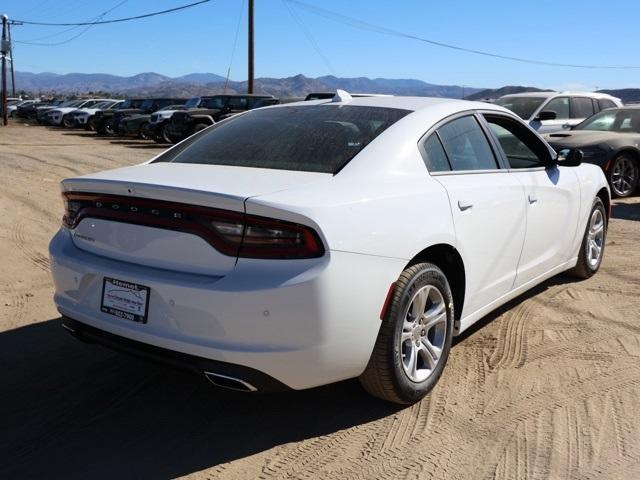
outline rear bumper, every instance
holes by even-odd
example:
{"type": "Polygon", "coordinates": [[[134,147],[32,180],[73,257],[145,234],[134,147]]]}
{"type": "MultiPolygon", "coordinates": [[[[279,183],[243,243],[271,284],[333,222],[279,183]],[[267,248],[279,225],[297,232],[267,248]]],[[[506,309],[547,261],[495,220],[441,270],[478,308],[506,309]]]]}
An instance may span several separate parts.
{"type": "Polygon", "coordinates": [[[293,389],[305,389],[359,376],[366,367],[380,327],[379,317],[390,283],[396,280],[406,262],[402,260],[333,251],[321,259],[289,261],[240,259],[232,271],[221,277],[177,272],[119,261],[86,252],[76,247],[68,230],[62,229],[50,243],[50,252],[56,305],[61,314],[89,327],[137,342],[169,351],[256,370],[293,389]],[[100,312],[104,276],[150,287],[148,320],[145,325],[100,312]]]}
{"type": "Polygon", "coordinates": [[[275,379],[261,372],[254,369],[182,353],[136,341],[95,328],[64,316],[62,322],[63,327],[74,337],[84,342],[99,344],[114,350],[152,361],[195,372],[197,374],[212,373],[242,380],[260,392],[280,392],[290,390],[287,386],[275,379]]]}

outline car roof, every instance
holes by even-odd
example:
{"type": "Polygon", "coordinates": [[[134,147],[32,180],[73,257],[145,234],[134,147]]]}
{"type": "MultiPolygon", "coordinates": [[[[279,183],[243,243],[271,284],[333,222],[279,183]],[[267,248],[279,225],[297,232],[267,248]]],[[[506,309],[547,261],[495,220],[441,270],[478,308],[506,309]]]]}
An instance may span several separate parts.
{"type": "Polygon", "coordinates": [[[352,97],[349,101],[341,102],[335,102],[331,99],[327,99],[307,101],[278,105],[269,108],[280,108],[293,105],[323,105],[328,104],[392,108],[414,111],[422,110],[442,106],[449,106],[461,111],[468,110],[490,110],[510,112],[502,107],[495,105],[482,102],[434,97],[402,96],[368,96],[366,97],[352,97]]]}
{"type": "Polygon", "coordinates": [[[510,94],[504,95],[499,98],[515,98],[520,97],[527,98],[525,97],[534,98],[549,98],[557,96],[580,96],[594,98],[611,99],[616,97],[604,93],[584,91],[543,91],[539,92],[527,92],[510,94]]]}

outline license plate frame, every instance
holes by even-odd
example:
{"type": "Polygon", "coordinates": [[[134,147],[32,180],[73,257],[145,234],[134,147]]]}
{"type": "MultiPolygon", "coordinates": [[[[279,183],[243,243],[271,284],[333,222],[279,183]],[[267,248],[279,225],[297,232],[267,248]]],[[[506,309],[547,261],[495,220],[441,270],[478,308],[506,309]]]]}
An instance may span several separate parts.
{"type": "Polygon", "coordinates": [[[103,277],[103,283],[100,308],[101,312],[118,318],[143,324],[147,324],[150,295],[150,287],[109,277],[103,277]]]}

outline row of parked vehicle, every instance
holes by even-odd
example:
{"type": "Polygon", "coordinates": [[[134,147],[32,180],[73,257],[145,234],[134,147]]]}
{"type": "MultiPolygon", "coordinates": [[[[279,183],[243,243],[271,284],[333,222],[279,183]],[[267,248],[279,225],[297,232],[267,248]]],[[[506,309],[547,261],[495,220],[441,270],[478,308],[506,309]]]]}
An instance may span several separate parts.
{"type": "MultiPolygon", "coordinates": [[[[620,99],[604,94],[592,92],[536,92],[506,95],[493,102],[514,112],[545,138],[556,151],[573,148],[582,150],[585,161],[599,165],[607,176],[613,195],[623,198],[632,195],[638,187],[640,176],[640,106],[624,106],[620,99]]],[[[68,128],[85,128],[103,136],[120,136],[137,137],[162,143],[176,143],[217,122],[242,112],[266,106],[295,101],[324,99],[333,97],[333,92],[310,93],[305,99],[299,98],[279,99],[269,95],[227,94],[195,97],[190,99],[169,97],[133,98],[123,100],[111,99],[59,100],[47,102],[29,100],[10,103],[10,115],[35,120],[40,123],[68,128]]]]}
{"type": "MultiPolygon", "coordinates": [[[[71,128],[82,128],[95,132],[100,135],[137,137],[162,143],[176,143],[193,134],[223,119],[242,112],[260,107],[302,100],[302,98],[278,99],[271,95],[225,94],[190,98],[153,97],[149,98],[133,98],[122,100],[110,99],[56,100],[45,102],[29,100],[16,105],[12,116],[36,121],[41,124],[71,128]]],[[[333,94],[318,93],[309,95],[306,99],[314,99],[333,94]]]]}

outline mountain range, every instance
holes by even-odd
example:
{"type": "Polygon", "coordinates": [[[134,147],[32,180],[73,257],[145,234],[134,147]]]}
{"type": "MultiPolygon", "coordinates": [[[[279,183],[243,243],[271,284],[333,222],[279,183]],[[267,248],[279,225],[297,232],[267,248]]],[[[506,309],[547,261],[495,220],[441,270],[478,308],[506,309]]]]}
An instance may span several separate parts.
{"type": "MultiPolygon", "coordinates": [[[[226,87],[226,92],[246,92],[247,81],[226,81],[225,77],[211,73],[193,73],[178,77],[170,77],[152,72],[143,73],[128,77],[104,74],[71,73],[67,74],[16,72],[16,90],[37,93],[51,92],[84,94],[92,92],[110,92],[114,94],[147,96],[154,95],[187,96],[221,93],[226,87]]],[[[312,78],[300,74],[295,76],[284,78],[257,78],[255,82],[256,92],[272,94],[276,96],[303,96],[310,92],[335,91],[338,87],[352,92],[461,98],[465,95],[477,92],[482,89],[464,87],[453,85],[436,85],[413,79],[391,79],[379,78],[371,79],[366,77],[346,78],[327,76],[312,78]]]]}

